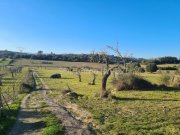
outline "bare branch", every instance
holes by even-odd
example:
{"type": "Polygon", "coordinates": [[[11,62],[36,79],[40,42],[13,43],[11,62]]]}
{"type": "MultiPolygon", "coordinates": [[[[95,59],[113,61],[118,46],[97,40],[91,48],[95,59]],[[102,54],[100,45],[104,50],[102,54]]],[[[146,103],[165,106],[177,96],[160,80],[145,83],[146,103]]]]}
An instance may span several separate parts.
{"type": "MultiPolygon", "coordinates": [[[[116,48],[115,48],[111,46],[108,45],[107,47],[116,53],[117,56],[122,59],[122,60],[124,64],[124,69],[126,70],[126,63],[125,59],[121,53],[120,52],[118,48],[118,43],[116,48]]],[[[126,72],[127,71],[125,71],[125,72],[126,72]]]]}

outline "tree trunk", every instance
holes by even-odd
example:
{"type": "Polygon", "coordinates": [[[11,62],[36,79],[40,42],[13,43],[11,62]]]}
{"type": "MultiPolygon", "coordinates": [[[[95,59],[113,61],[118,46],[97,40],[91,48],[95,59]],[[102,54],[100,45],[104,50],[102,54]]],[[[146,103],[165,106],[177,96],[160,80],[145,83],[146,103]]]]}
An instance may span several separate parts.
{"type": "Polygon", "coordinates": [[[103,98],[108,97],[108,91],[106,89],[107,80],[111,73],[111,72],[109,69],[104,75],[102,79],[102,87],[100,97],[103,98]]]}
{"type": "Polygon", "coordinates": [[[116,74],[114,70],[113,72],[113,78],[115,79],[116,78],[116,74]]]}
{"type": "Polygon", "coordinates": [[[81,75],[79,73],[78,78],[79,76],[79,82],[83,81],[81,79],[81,75]]]}
{"type": "Polygon", "coordinates": [[[94,74],[93,76],[92,85],[95,85],[96,76],[94,74]]]}
{"type": "Polygon", "coordinates": [[[11,72],[12,76],[13,79],[14,76],[14,72],[11,72]]]}

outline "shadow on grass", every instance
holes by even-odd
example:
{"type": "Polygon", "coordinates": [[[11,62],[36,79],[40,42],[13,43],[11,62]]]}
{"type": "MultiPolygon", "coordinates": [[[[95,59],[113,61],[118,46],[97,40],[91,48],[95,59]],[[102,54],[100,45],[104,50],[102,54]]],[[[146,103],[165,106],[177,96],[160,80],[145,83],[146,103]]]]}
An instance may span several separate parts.
{"type": "Polygon", "coordinates": [[[9,133],[9,135],[20,134],[25,134],[33,132],[31,131],[35,132],[33,131],[38,131],[45,127],[45,123],[42,121],[41,116],[42,118],[41,114],[34,110],[30,111],[20,111],[20,114],[19,112],[18,118],[15,124],[9,133]],[[26,118],[27,120],[28,118],[28,122],[26,122],[26,118]],[[38,119],[40,120],[36,121],[38,119]],[[23,120],[24,118],[25,120],[23,120]],[[31,120],[32,118],[32,122],[31,120]],[[35,120],[33,119],[37,119],[35,120]]]}
{"type": "Polygon", "coordinates": [[[172,91],[176,92],[180,92],[180,87],[175,87],[162,85],[154,85],[154,89],[150,90],[148,91],[152,91],[152,90],[155,91],[170,91],[168,92],[172,91]]]}
{"type": "Polygon", "coordinates": [[[3,78],[3,80],[17,80],[14,78],[3,78]]]}
{"type": "Polygon", "coordinates": [[[0,119],[0,124],[1,126],[0,131],[0,135],[4,135],[7,134],[16,121],[16,117],[18,112],[18,110],[11,110],[13,109],[10,110],[6,108],[4,108],[3,107],[2,112],[0,119]]]}
{"type": "Polygon", "coordinates": [[[176,99],[157,99],[143,98],[121,98],[116,96],[112,96],[112,99],[116,100],[125,101],[180,101],[180,100],[176,99]]]}
{"type": "MultiPolygon", "coordinates": [[[[158,85],[154,84],[156,85],[152,85],[152,87],[148,87],[140,90],[135,90],[138,91],[162,91],[175,92],[180,92],[180,87],[175,87],[162,85],[158,85]]],[[[124,91],[132,91],[130,90],[121,90],[124,91]]]]}
{"type": "Polygon", "coordinates": [[[14,82],[3,82],[3,84],[14,84],[14,82]]]}
{"type": "Polygon", "coordinates": [[[39,78],[43,78],[47,79],[45,78],[50,79],[75,79],[73,78],[64,77],[60,78],[56,78],[46,77],[36,77],[39,78]]]}
{"type": "Polygon", "coordinates": [[[74,78],[62,77],[62,78],[59,79],[74,79],[74,78]]]}

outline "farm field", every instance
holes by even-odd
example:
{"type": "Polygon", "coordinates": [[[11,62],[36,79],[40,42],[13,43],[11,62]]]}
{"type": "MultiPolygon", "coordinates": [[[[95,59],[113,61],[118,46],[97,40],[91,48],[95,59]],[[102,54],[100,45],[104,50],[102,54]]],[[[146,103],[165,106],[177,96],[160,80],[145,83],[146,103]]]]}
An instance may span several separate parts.
{"type": "Polygon", "coordinates": [[[20,60],[16,60],[14,63],[14,65],[33,66],[31,67],[35,66],[50,67],[88,67],[100,69],[102,68],[103,64],[96,63],[82,62],[75,62],[59,61],[55,61],[41,60],[37,60],[23,59],[18,59],[20,60]],[[50,64],[43,64],[43,62],[50,62],[50,64]]]}
{"type": "MultiPolygon", "coordinates": [[[[88,123],[92,124],[98,135],[99,134],[109,135],[124,134],[132,135],[139,134],[137,135],[152,134],[159,134],[172,135],[179,134],[180,130],[180,119],[179,115],[180,109],[180,89],[173,90],[169,91],[158,90],[140,91],[120,91],[112,94],[116,98],[101,99],[98,97],[102,75],[99,71],[97,78],[96,85],[87,85],[92,79],[92,75],[90,72],[86,72],[82,73],[82,82],[78,82],[78,77],[74,73],[65,71],[66,70],[54,69],[49,68],[47,69],[36,69],[39,75],[46,83],[52,91],[48,94],[57,102],[66,104],[66,102],[75,103],[81,108],[91,113],[88,118],[84,118],[88,123]],[[68,87],[74,92],[79,96],[62,96],[64,90],[68,89],[68,87]],[[49,79],[50,75],[55,73],[60,73],[63,77],[60,79],[49,79]]],[[[153,83],[160,84],[160,77],[159,73],[153,74],[144,73],[142,76],[153,83]]],[[[113,87],[111,83],[113,77],[111,76],[108,81],[107,85],[109,90],[113,90],[113,87]]],[[[73,113],[77,113],[76,111],[73,113]]]]}
{"type": "Polygon", "coordinates": [[[172,67],[180,65],[178,64],[161,64],[156,66],[163,67],[172,67]]]}

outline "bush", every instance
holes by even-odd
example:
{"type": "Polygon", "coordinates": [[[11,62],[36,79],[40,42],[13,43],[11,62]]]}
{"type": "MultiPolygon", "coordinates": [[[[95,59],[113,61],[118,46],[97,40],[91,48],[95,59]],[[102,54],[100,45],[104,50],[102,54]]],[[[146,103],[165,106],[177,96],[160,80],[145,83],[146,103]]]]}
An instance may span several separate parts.
{"type": "Polygon", "coordinates": [[[120,90],[144,90],[153,88],[153,85],[149,82],[138,76],[133,74],[128,73],[126,74],[121,74],[118,79],[113,81],[113,86],[114,84],[115,89],[119,91],[120,90]]]}
{"type": "Polygon", "coordinates": [[[152,72],[150,73],[155,72],[156,72],[158,68],[156,64],[154,63],[148,63],[146,67],[147,72],[152,72]]]}
{"type": "Polygon", "coordinates": [[[51,75],[50,79],[51,78],[61,78],[61,74],[55,74],[51,75]]]}
{"type": "Polygon", "coordinates": [[[139,67],[138,70],[139,73],[144,73],[145,71],[146,70],[142,67],[139,67]]]}
{"type": "Polygon", "coordinates": [[[168,74],[162,74],[161,79],[161,83],[166,86],[170,84],[171,76],[168,74]]]}
{"type": "Polygon", "coordinates": [[[45,61],[43,61],[42,64],[53,64],[53,62],[45,61]]]}
{"type": "Polygon", "coordinates": [[[176,87],[180,87],[180,77],[172,74],[163,74],[161,78],[161,81],[162,85],[168,86],[169,85],[175,86],[176,87]]]}
{"type": "Polygon", "coordinates": [[[139,63],[133,62],[135,63],[128,63],[127,66],[129,72],[134,72],[139,71],[137,70],[141,67],[139,63]]]}
{"type": "Polygon", "coordinates": [[[28,93],[33,90],[33,86],[31,86],[31,85],[24,82],[23,82],[20,87],[19,93],[21,94],[24,93],[28,93]]]}
{"type": "Polygon", "coordinates": [[[172,83],[174,85],[172,86],[179,87],[180,87],[180,77],[175,77],[172,83]]]}
{"type": "Polygon", "coordinates": [[[180,66],[178,66],[176,72],[176,74],[180,75],[180,66]]]}
{"type": "Polygon", "coordinates": [[[1,59],[1,61],[6,61],[6,58],[2,58],[4,59],[1,59]]]}

